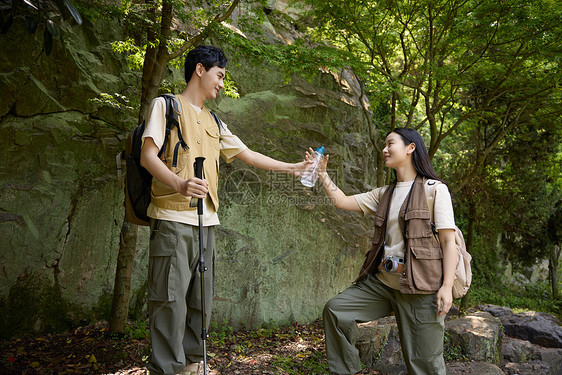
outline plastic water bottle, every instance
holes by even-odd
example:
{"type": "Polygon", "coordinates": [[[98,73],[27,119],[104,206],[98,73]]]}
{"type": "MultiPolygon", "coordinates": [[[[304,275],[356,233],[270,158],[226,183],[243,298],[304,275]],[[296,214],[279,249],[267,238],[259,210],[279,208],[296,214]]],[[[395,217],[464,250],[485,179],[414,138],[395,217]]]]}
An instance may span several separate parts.
{"type": "Polygon", "coordinates": [[[314,162],[308,165],[301,179],[301,183],[305,186],[309,187],[313,187],[315,184],[319,174],[319,166],[324,157],[325,150],[323,145],[314,151],[314,162]]]}

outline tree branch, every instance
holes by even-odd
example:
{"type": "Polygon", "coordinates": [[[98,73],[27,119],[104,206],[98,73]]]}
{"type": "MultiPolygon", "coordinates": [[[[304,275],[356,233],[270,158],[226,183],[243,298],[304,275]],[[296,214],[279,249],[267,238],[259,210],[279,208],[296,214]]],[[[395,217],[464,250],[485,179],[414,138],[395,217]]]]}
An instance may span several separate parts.
{"type": "Polygon", "coordinates": [[[202,31],[198,34],[184,43],[182,46],[175,51],[169,54],[169,61],[174,59],[182,55],[190,48],[196,45],[201,41],[205,39],[209,34],[212,28],[215,24],[220,23],[229,18],[236,7],[239,4],[240,0],[234,0],[231,4],[228,9],[224,14],[220,15],[221,14],[216,15],[212,21],[208,23],[202,31]]]}

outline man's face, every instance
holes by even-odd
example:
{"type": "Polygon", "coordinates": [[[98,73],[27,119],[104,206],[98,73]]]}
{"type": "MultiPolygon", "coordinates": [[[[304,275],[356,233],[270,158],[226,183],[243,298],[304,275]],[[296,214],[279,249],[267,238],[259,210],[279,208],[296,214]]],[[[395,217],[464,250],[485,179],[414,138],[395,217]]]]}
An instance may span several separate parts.
{"type": "Polygon", "coordinates": [[[225,68],[221,68],[217,66],[215,66],[206,71],[203,65],[199,66],[201,74],[201,88],[203,91],[204,96],[208,99],[215,99],[217,96],[220,90],[224,88],[225,68]]]}

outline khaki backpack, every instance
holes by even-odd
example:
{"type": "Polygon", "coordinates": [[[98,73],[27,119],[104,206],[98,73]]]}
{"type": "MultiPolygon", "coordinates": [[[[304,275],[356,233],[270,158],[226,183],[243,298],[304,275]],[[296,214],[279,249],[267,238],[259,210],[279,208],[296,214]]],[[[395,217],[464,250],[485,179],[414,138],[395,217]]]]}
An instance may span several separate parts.
{"type": "MultiPolygon", "coordinates": [[[[452,292],[453,298],[461,298],[467,293],[470,287],[472,279],[471,262],[472,257],[467,251],[466,244],[461,230],[455,225],[455,245],[457,252],[457,264],[453,284],[452,292]]],[[[438,182],[427,186],[433,187],[433,191],[426,191],[429,195],[433,195],[434,201],[435,203],[435,193],[437,184],[442,182],[438,182]]],[[[433,232],[437,240],[439,240],[434,223],[432,223],[433,232]]],[[[433,206],[429,208],[433,210],[433,206]]]]}

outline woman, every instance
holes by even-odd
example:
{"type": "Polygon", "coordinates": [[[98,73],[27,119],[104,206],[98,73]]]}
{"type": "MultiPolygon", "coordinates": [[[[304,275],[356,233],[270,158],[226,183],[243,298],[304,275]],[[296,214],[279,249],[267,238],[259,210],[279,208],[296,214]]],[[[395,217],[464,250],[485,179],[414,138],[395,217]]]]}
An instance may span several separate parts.
{"type": "Polygon", "coordinates": [[[331,371],[336,374],[353,374],[360,371],[359,353],[354,345],[357,335],[357,323],[375,320],[393,313],[396,317],[405,364],[410,375],[446,373],[443,351],[444,319],[452,304],[452,286],[457,258],[454,234],[455,225],[450,194],[446,185],[439,180],[432,166],[423,140],[416,130],[404,128],[396,128],[387,135],[383,152],[385,165],[395,170],[395,183],[361,194],[346,196],[326,174],[328,155],[321,166],[319,179],[333,204],[340,209],[375,215],[375,233],[371,250],[367,253],[365,262],[355,283],[327,303],[324,309],[324,317],[328,363],[331,371]],[[439,231],[437,236],[432,229],[439,231]]]}

